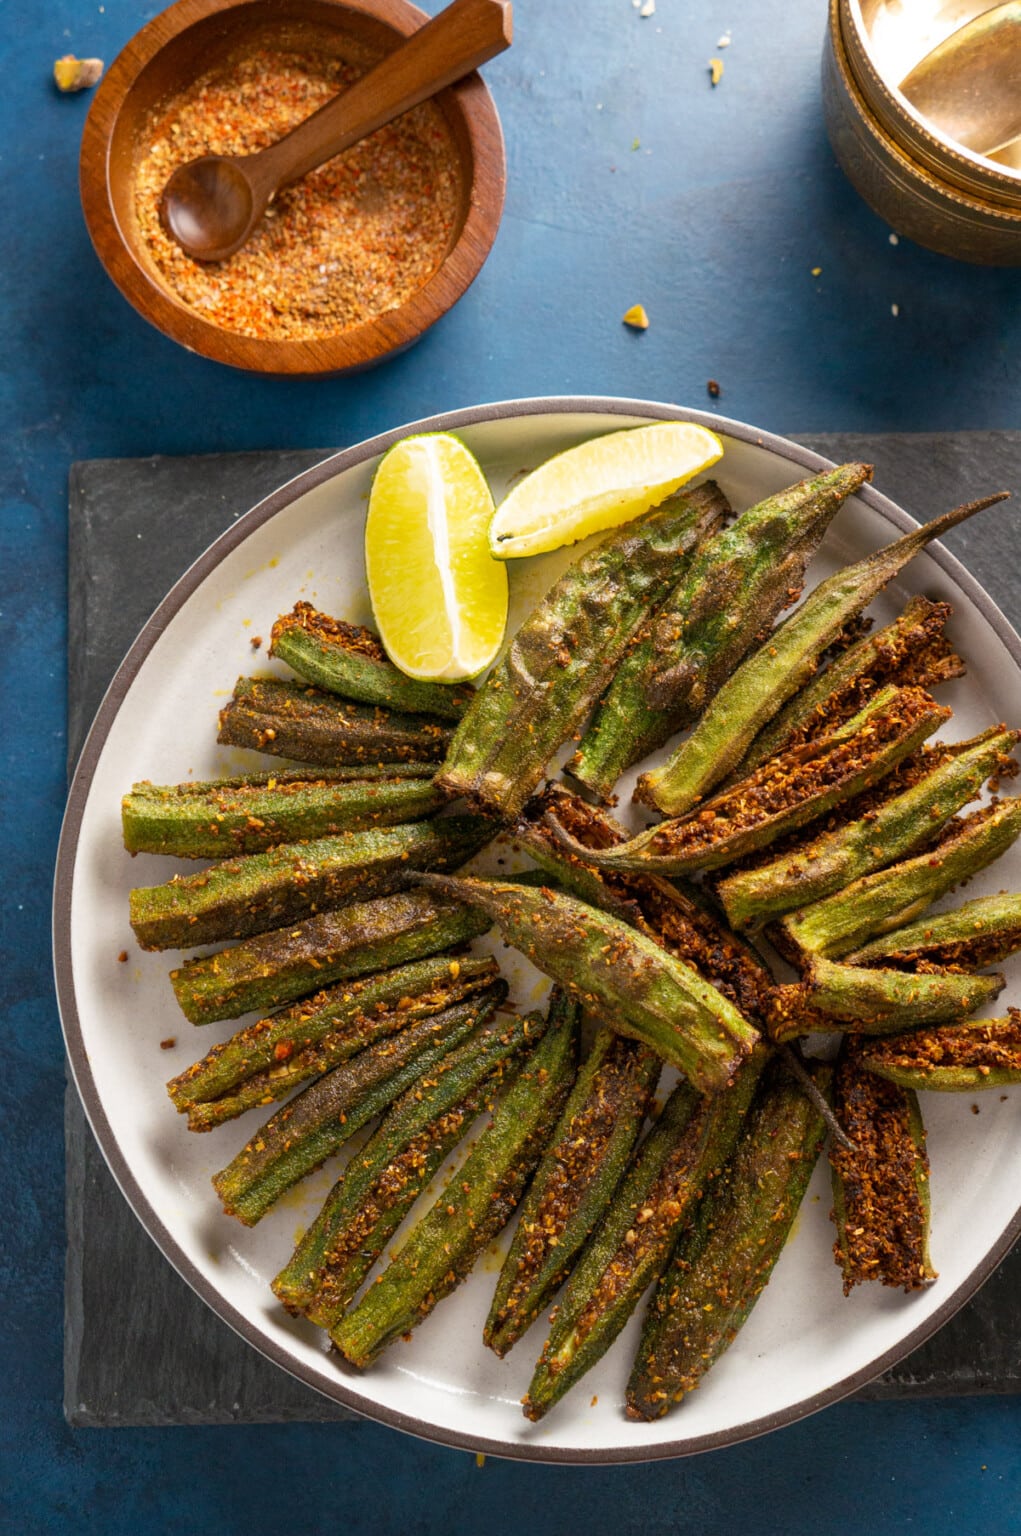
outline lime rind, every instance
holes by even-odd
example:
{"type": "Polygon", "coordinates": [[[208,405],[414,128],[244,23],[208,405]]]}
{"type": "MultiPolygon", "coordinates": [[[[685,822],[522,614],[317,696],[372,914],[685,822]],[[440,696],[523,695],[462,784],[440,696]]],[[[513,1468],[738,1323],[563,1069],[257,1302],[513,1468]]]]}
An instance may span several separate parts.
{"type": "Polygon", "coordinates": [[[494,514],[489,533],[489,551],[495,560],[504,561],[528,555],[546,553],[633,520],[658,504],[721,458],[724,446],[715,434],[698,424],[683,422],[662,422],[607,434],[569,448],[543,463],[509,493],[494,514]]]}

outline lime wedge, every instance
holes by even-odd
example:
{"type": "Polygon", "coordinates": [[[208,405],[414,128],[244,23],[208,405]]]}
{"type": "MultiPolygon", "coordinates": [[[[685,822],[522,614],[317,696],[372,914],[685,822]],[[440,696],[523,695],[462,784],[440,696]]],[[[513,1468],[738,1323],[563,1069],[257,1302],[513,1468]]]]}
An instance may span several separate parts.
{"type": "Polygon", "coordinates": [[[681,422],[666,422],[622,430],[583,443],[551,458],[518,484],[498,507],[489,529],[489,551],[499,560],[549,552],[593,534],[617,527],[645,513],[722,456],[723,445],[715,434],[700,425],[681,422]]]}
{"type": "Polygon", "coordinates": [[[479,464],[463,443],[449,434],[437,433],[403,439],[380,461],[371,489],[365,536],[366,567],[370,600],[383,644],[392,661],[410,677],[445,682],[474,677],[490,664],[500,647],[507,621],[508,591],[506,569],[490,557],[487,535],[494,501],[479,464]]]}

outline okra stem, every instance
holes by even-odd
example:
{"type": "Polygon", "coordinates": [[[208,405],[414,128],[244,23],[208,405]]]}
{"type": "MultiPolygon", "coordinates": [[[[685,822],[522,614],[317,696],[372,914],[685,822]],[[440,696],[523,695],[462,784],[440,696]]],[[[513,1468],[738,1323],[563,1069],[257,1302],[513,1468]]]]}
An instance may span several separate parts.
{"type": "Polygon", "coordinates": [[[408,1024],[462,1000],[490,984],[498,976],[496,962],[490,957],[440,955],[338,985],[249,1026],[221,1044],[168,1083],[168,1092],[178,1110],[189,1115],[189,1130],[207,1130],[252,1108],[286,1096],[298,1085],[333,1068],[378,1040],[403,1028],[408,1024]]]}
{"type": "MultiPolygon", "coordinates": [[[[805,1194],[825,1136],[825,1122],[779,1059],[768,1066],[724,1172],[708,1186],[691,1226],[683,1231],[650,1303],[627,1391],[627,1413],[634,1419],[656,1420],[698,1386],[703,1376],[733,1342],[769,1280],[784,1247],[805,1194]]],[[[820,1068],[815,1081],[828,1084],[829,1068],[820,1068]]]]}
{"type": "Polygon", "coordinates": [[[792,487],[745,511],[731,527],[710,538],[675,584],[657,614],[644,627],[637,644],[623,657],[570,766],[571,773],[605,798],[626,768],[652,751],[700,713],[750,647],[765,634],[781,609],[791,604],[802,584],[806,566],[832,517],[846,497],[872,476],[869,465],[846,465],[792,487]]]}
{"type": "Polygon", "coordinates": [[[440,809],[446,798],[431,782],[434,769],[429,764],[395,764],[328,770],[286,769],[208,782],[189,782],[172,787],[137,782],[121,802],[124,844],[129,852],[165,854],[191,859],[212,859],[260,852],[275,845],[419,819],[440,809]]]}
{"type": "Polygon", "coordinates": [[[416,1022],[397,1035],[385,1038],[318,1080],[270,1118],[226,1168],[214,1176],[213,1183],[227,1211],[249,1226],[258,1222],[278,1197],[287,1189],[316,1169],[364,1124],[437,1066],[447,1052],[466,1038],[506,997],[507,987],[500,980],[475,997],[416,1022]]]}
{"type": "Polygon", "coordinates": [[[569,567],[518,631],[459,723],[437,781],[442,789],[466,796],[505,818],[515,817],[539,782],[556,749],[580,728],[649,610],[657,603],[701,538],[719,524],[727,503],[712,482],[693,491],[680,492],[641,518],[619,529],[569,567]]]}
{"type": "Polygon", "coordinates": [[[662,1065],[660,1058],[648,1048],[602,1029],[578,1077],[524,1202],[512,1244],[503,1265],[484,1330],[484,1342],[502,1358],[550,1302],[611,1199],[641,1130],[662,1065]]]}
{"type": "Polygon", "coordinates": [[[759,1037],[755,1029],[723,995],[690,966],[614,916],[596,910],[563,893],[500,882],[422,875],[418,880],[461,901],[473,904],[498,926],[504,938],[585,1005],[594,1008],[612,1028],[643,1041],[687,1075],[705,1093],[724,1088],[759,1037]]]}
{"type": "Polygon", "coordinates": [[[233,699],[219,714],[219,743],[252,749],[301,762],[338,766],[399,761],[440,761],[450,736],[449,726],[425,716],[411,715],[343,700],[309,686],[294,685],[274,678],[238,678],[233,699]]]}
{"type": "Polygon", "coordinates": [[[762,926],[771,919],[835,895],[854,882],[935,841],[954,813],[977,796],[985,780],[1007,764],[1020,733],[996,727],[969,743],[903,791],[888,798],[857,819],[841,825],[767,863],[727,875],[718,883],[717,892],[732,925],[739,930],[762,926]]]}
{"type": "Polygon", "coordinates": [[[389,661],[381,641],[371,630],[332,618],[299,600],[290,614],[279,616],[272,629],[269,655],[279,658],[305,681],[344,698],[397,710],[431,714],[444,719],[458,720],[468,705],[474,692],[470,684],[448,685],[418,680],[407,676],[389,661]]]}
{"type": "Polygon", "coordinates": [[[577,1046],[576,1009],[566,1008],[553,1018],[541,1042],[527,1059],[462,1168],[408,1237],[400,1252],[354,1309],[331,1329],[332,1341],[349,1362],[361,1368],[369,1364],[390,1342],[412,1330],[458,1285],[493,1238],[508,1221],[540,1157],[570,1089],[576,1068],[577,1046]]]}
{"type": "Polygon", "coordinates": [[[523,1404],[526,1417],[537,1421],[607,1352],[649,1285],[664,1271],[674,1241],[697,1200],[730,1156],[767,1053],[760,1045],[726,1090],[709,1098],[699,1098],[687,1083],[675,1089],[624,1177],[604,1217],[571,1274],[523,1404]]]}
{"type": "Polygon", "coordinates": [[[244,938],[304,919],[323,909],[334,909],[404,888],[412,870],[458,868],[493,838],[493,824],[478,816],[453,816],[390,828],[374,828],[306,842],[281,845],[261,853],[223,861],[197,873],[158,886],[135,888],[130,892],[130,923],[142,949],[159,950],[244,938]]]}
{"type": "Polygon", "coordinates": [[[191,1022],[201,1024],[289,1003],[331,983],[419,959],[459,945],[483,933],[490,920],[475,910],[438,893],[411,889],[310,918],[301,923],[251,938],[208,956],[191,960],[169,974],[179,1006],[191,1022]]]}
{"type": "Polygon", "coordinates": [[[1005,498],[1006,492],[953,510],[823,581],[803,602],[724,683],[693,731],[662,767],[641,777],[634,795],[670,816],[678,816],[700,800],[741,761],[759,730],[814,674],[818,659],[839,633],[927,543],[969,517],[1005,498]]]}
{"type": "Polygon", "coordinates": [[[533,1015],[490,1018],[475,1028],[463,1043],[450,1051],[429,1075],[412,1085],[388,1112],[369,1141],[353,1157],[287,1265],[273,1281],[273,1290],[289,1311],[302,1312],[327,1330],[339,1321],[376,1259],[436,1170],[469,1129],[523,1047],[536,1045],[547,1027],[542,1015],[533,1015]]]}

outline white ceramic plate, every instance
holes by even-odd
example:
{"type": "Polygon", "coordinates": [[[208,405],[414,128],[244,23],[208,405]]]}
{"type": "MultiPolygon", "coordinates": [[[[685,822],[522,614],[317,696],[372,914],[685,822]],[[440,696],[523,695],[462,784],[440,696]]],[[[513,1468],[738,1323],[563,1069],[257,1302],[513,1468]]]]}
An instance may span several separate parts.
{"type": "MultiPolygon", "coordinates": [[[[119,798],[134,780],[215,776],[256,758],[216,747],[215,718],[237,675],[253,668],[251,642],[300,596],[353,621],[369,619],[362,565],[362,514],[379,454],[408,431],[447,429],[460,433],[482,461],[498,498],[511,478],[568,445],[602,432],[653,419],[695,419],[724,434],[727,450],[714,474],[741,509],[825,464],[796,445],[709,415],[634,400],[557,399],[503,403],[418,422],[347,450],[287,484],[227,531],[180,581],[137,639],[103,702],[75,775],[61,844],[55,899],[55,956],[60,1005],[74,1076],[102,1151],[136,1214],[169,1260],[218,1314],[263,1353],[315,1388],[373,1418],[449,1444],[527,1459],[600,1462],[672,1456],[729,1443],[795,1420],[856,1389],[916,1346],[964,1303],[1008,1249],[1021,1226],[1021,1094],[986,1093],[975,1116],[970,1096],[928,1096],[926,1107],[932,1168],[933,1254],[941,1279],[918,1296],[865,1287],[845,1301],[832,1257],[826,1172],[819,1167],[794,1234],[761,1301],[731,1350],[681,1408],[652,1426],[630,1423],[622,1413],[623,1390],[636,1338],[637,1318],[581,1386],[539,1425],[527,1424],[518,1406],[543,1338],[541,1321],[503,1363],[482,1348],[480,1334],[499,1263],[496,1252],[414,1335],[363,1376],[346,1369],[326,1350],[324,1334],[279,1309],[267,1285],[336,1176],[324,1168],[251,1231],[222,1215],[209,1181],[259,1122],[261,1111],[204,1136],[189,1134],[167,1099],[163,1081],[238,1027],[232,1022],[196,1030],[178,1012],[165,974],[178,956],[139,953],[126,920],[128,888],[169,877],[174,860],[128,858],[119,841],[119,798]]],[[[1021,721],[1021,642],[979,587],[944,550],[919,557],[874,607],[879,620],[891,618],[912,591],[947,599],[955,606],[952,637],[969,662],[969,676],[940,695],[954,707],[953,734],[969,737],[993,721],[1021,721]]],[[[809,579],[888,541],[912,521],[869,488],[840,510],[809,579]]],[[[562,554],[511,566],[513,627],[571,556],[562,554]]],[[[498,949],[517,1004],[531,1006],[541,981],[522,959],[498,949]]],[[[1014,850],[968,892],[1021,887],[1021,853],[1014,850]]],[[[998,1012],[1019,996],[1020,969],[1012,965],[998,1012]]]]}

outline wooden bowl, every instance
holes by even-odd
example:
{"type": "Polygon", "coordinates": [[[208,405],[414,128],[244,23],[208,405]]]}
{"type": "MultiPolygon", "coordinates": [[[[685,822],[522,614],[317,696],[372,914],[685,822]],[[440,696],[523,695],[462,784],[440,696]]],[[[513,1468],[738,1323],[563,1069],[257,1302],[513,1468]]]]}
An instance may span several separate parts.
{"type": "Polygon", "coordinates": [[[429,18],[406,0],[180,0],[141,29],[115,60],[98,87],[85,125],[80,160],[80,189],[88,232],[107,272],[130,303],[165,335],[199,354],[245,370],[287,376],[337,373],[371,366],[414,342],[461,297],[481,268],[495,237],[503,207],[505,170],[503,139],[493,99],[477,73],[433,97],[449,129],[456,157],[458,204],[449,246],[437,271],[399,307],[339,332],[307,340],[258,339],[231,332],[187,307],[165,284],[146,250],[136,219],[133,196],[136,163],[150,114],[204,73],[245,50],[265,45],[342,57],[365,66],[392,49],[429,18]]]}

